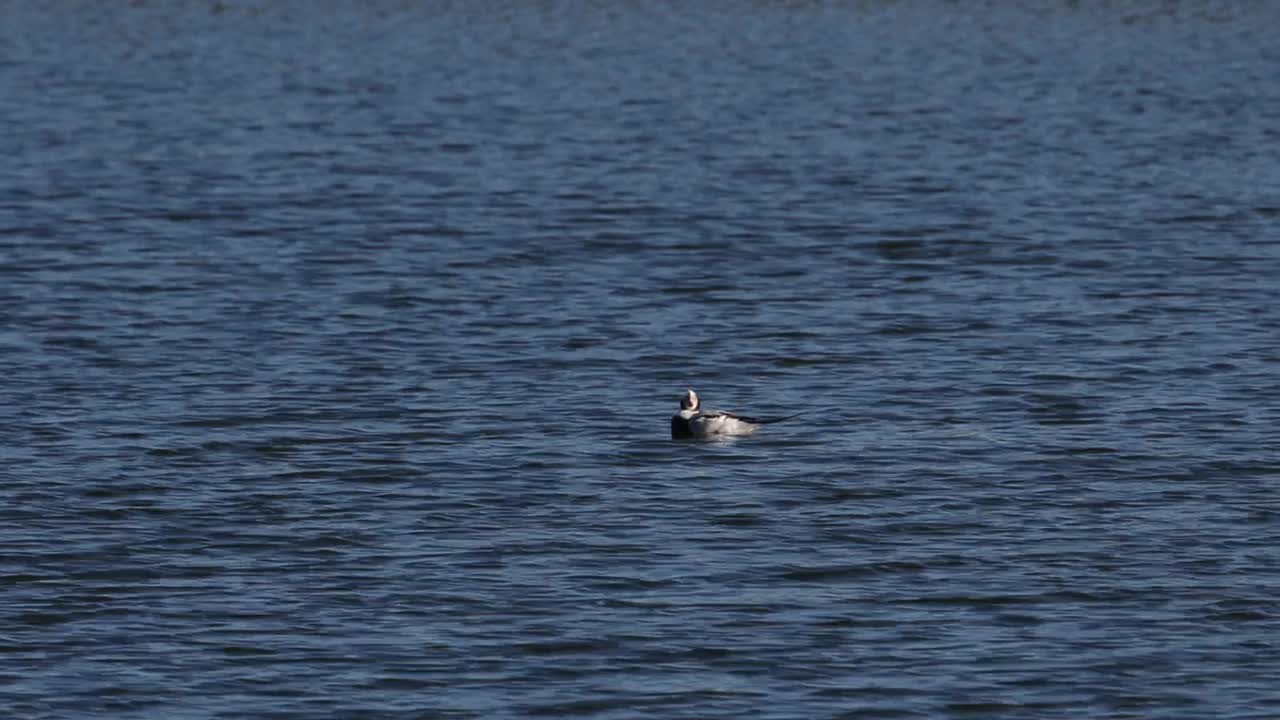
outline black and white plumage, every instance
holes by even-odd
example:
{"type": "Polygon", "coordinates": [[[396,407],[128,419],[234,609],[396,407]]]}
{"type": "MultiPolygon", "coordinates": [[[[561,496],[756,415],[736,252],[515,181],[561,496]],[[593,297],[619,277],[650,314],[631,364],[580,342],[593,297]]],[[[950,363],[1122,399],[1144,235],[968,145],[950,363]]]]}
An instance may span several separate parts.
{"type": "Polygon", "coordinates": [[[702,411],[700,400],[694,390],[688,390],[680,402],[681,411],[671,418],[671,433],[673,439],[708,439],[751,434],[763,425],[778,422],[795,417],[796,415],[772,418],[754,418],[721,411],[702,411]]]}

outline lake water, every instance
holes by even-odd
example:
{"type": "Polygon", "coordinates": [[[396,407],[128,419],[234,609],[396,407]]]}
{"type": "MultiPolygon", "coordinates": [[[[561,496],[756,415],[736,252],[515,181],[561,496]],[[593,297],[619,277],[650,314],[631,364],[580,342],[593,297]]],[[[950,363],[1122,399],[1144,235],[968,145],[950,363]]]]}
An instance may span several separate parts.
{"type": "Polygon", "coordinates": [[[536,2],[12,2],[0,4],[0,708],[3,718],[1169,718],[1270,719],[1280,713],[1280,68],[1280,5],[1261,2],[536,2]],[[711,406],[763,415],[813,412],[730,443],[672,442],[668,422],[687,387],[711,406]]]}

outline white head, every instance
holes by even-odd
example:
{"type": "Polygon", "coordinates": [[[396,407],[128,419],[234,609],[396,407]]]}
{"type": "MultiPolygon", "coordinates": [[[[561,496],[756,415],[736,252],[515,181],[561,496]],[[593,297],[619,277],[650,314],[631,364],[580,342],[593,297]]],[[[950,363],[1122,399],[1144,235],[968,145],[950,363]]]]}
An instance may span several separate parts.
{"type": "Polygon", "coordinates": [[[690,389],[680,401],[680,406],[682,410],[687,410],[698,411],[700,407],[700,400],[694,391],[690,389]]]}

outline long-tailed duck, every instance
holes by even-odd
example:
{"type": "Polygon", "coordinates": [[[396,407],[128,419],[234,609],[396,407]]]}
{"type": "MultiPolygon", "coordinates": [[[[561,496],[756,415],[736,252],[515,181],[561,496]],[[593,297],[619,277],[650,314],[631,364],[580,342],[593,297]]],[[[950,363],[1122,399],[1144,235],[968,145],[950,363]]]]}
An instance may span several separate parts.
{"type": "Polygon", "coordinates": [[[778,422],[795,417],[796,415],[771,418],[753,418],[720,411],[702,411],[700,400],[694,390],[688,390],[680,402],[681,411],[671,418],[671,433],[673,439],[686,439],[691,438],[702,439],[750,434],[763,425],[778,422]]]}

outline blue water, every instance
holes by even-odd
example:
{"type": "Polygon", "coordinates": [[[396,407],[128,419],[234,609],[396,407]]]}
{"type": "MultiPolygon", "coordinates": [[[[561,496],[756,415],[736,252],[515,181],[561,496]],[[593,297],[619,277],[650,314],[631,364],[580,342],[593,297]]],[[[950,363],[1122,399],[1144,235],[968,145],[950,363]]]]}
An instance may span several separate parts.
{"type": "Polygon", "coordinates": [[[1275,718],[1280,709],[1280,211],[1280,5],[1256,2],[1094,3],[1056,2],[606,3],[308,2],[0,3],[0,718],[90,718],[1275,718]],[[732,442],[672,442],[667,421],[688,387],[709,405],[756,415],[811,413],[732,442]]]}

